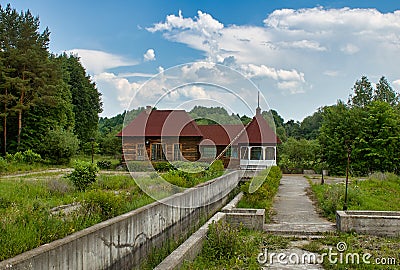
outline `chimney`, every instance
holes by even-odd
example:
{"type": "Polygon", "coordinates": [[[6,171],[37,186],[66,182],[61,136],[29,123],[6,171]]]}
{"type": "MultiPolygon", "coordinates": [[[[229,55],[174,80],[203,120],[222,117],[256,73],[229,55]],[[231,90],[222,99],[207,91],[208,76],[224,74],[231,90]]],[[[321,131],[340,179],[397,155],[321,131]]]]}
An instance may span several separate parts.
{"type": "Polygon", "coordinates": [[[146,110],[145,108],[146,114],[150,114],[152,110],[152,106],[146,106],[146,110]]]}

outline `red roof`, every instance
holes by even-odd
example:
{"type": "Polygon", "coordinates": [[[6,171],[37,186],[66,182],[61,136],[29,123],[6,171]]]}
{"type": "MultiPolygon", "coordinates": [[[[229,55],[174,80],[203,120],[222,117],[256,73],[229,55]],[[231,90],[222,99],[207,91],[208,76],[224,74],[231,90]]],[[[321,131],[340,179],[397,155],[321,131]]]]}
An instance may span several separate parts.
{"type": "Polygon", "coordinates": [[[153,110],[149,113],[145,111],[141,113],[116,136],[157,136],[155,137],[164,136],[195,136],[202,137],[202,134],[194,120],[190,117],[186,111],[182,110],[153,110]]]}
{"type": "Polygon", "coordinates": [[[239,138],[235,137],[245,128],[243,125],[197,125],[195,121],[191,118],[187,112],[183,110],[153,110],[149,113],[144,111],[140,114],[120,132],[117,136],[152,136],[156,137],[167,136],[194,136],[203,138],[202,144],[227,145],[233,140],[236,139],[233,144],[273,144],[280,143],[279,139],[261,114],[257,113],[246,127],[246,132],[242,133],[239,138]]]}
{"type": "MultiPolygon", "coordinates": [[[[215,124],[217,125],[200,125],[198,126],[203,135],[203,140],[207,139],[213,142],[212,144],[217,145],[228,145],[239,133],[244,127],[243,125],[221,125],[215,124]]],[[[208,141],[205,141],[204,144],[210,144],[212,143],[208,141]]]]}
{"type": "Polygon", "coordinates": [[[243,143],[248,144],[246,143],[255,144],[269,144],[269,143],[273,144],[280,143],[279,139],[266,121],[261,114],[256,114],[252,120],[246,128],[246,132],[242,134],[236,143],[238,144],[243,143]]]}

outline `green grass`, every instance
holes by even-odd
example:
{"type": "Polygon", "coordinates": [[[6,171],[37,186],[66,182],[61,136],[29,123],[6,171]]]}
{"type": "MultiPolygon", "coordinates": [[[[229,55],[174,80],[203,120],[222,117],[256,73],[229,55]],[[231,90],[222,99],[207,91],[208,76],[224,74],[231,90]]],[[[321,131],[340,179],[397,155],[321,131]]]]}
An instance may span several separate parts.
{"type": "MultiPolygon", "coordinates": [[[[354,180],[349,184],[348,191],[348,210],[367,210],[390,211],[400,211],[400,177],[392,174],[381,174],[377,178],[378,174],[374,174],[366,180],[354,180]]],[[[323,185],[317,184],[312,184],[311,187],[320,209],[322,210],[322,214],[330,220],[334,222],[336,210],[342,210],[343,208],[345,191],[345,185],[342,183],[338,184],[327,184],[323,185]]]]}
{"type": "Polygon", "coordinates": [[[325,269],[338,269],[342,270],[364,269],[400,269],[400,238],[392,238],[364,235],[360,235],[353,233],[337,233],[333,234],[329,234],[320,239],[313,240],[308,244],[302,247],[303,249],[320,254],[324,253],[328,253],[330,247],[333,252],[338,252],[336,247],[339,242],[345,242],[348,248],[343,252],[344,258],[346,258],[346,254],[353,253],[359,254],[360,258],[360,264],[352,263],[351,259],[347,264],[345,259],[335,264],[330,263],[328,258],[324,259],[323,265],[325,269]],[[376,265],[374,260],[378,258],[390,259],[395,258],[397,265],[376,265]],[[362,260],[362,255],[368,253],[372,255],[369,260],[371,264],[365,264],[362,260]]]}
{"type": "MultiPolygon", "coordinates": [[[[81,160],[91,162],[91,155],[77,155],[72,157],[70,163],[61,165],[51,164],[46,161],[40,162],[31,163],[19,162],[7,162],[2,168],[0,165],[0,175],[5,175],[16,174],[20,173],[41,171],[46,170],[53,169],[72,168],[75,160],[81,160]]],[[[112,156],[107,156],[95,154],[94,157],[94,163],[105,160],[111,161],[111,168],[116,168],[120,164],[120,160],[112,156]]]]}
{"type": "Polygon", "coordinates": [[[252,179],[252,181],[259,182],[263,181],[263,183],[258,190],[252,193],[249,193],[249,189],[250,181],[240,187],[244,194],[242,198],[239,202],[237,206],[239,208],[248,208],[265,209],[266,222],[270,222],[270,210],[272,206],[274,198],[278,190],[279,185],[282,174],[278,166],[276,166],[271,168],[269,172],[266,170],[262,171],[259,175],[252,179]]]}
{"type": "Polygon", "coordinates": [[[269,250],[282,249],[287,247],[289,243],[289,239],[277,236],[258,231],[250,230],[243,228],[234,228],[225,222],[219,222],[211,225],[206,238],[204,245],[200,254],[193,262],[185,262],[181,269],[256,269],[260,269],[260,265],[257,261],[258,254],[265,248],[269,250]]]}
{"type": "Polygon", "coordinates": [[[112,217],[140,207],[154,201],[140,190],[130,176],[124,175],[100,175],[97,182],[84,192],[77,192],[66,178],[52,178],[43,173],[47,180],[35,180],[35,176],[0,180],[0,261],[41,245],[58,239],[112,217]],[[69,215],[61,214],[51,214],[50,210],[54,207],[73,203],[79,203],[83,206],[77,211],[69,215]]]}

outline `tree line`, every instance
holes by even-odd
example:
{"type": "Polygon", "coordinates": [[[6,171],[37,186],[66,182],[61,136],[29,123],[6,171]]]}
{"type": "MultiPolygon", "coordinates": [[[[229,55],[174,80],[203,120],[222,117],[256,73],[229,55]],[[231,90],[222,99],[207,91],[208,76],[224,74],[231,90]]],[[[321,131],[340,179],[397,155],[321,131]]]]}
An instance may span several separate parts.
{"type": "Polygon", "coordinates": [[[335,105],[322,107],[311,116],[307,117],[300,123],[289,123],[290,121],[284,124],[288,139],[279,146],[279,165],[288,172],[299,172],[305,169],[313,169],[317,171],[327,169],[334,175],[345,175],[348,157],[350,160],[350,172],[354,175],[366,175],[378,171],[400,173],[400,115],[399,94],[395,92],[385,77],[381,77],[375,88],[365,75],[360,80],[356,81],[347,102],[340,100],[335,105]]]}
{"type": "Polygon", "coordinates": [[[87,75],[77,56],[64,54],[60,55],[55,55],[49,52],[50,34],[48,27],[41,31],[39,17],[33,15],[29,10],[20,12],[14,9],[8,4],[5,8],[0,5],[0,115],[1,121],[0,130],[2,137],[0,145],[2,155],[23,151],[31,149],[56,162],[61,162],[96,135],[98,127],[98,115],[102,110],[101,96],[95,85],[87,75]]]}

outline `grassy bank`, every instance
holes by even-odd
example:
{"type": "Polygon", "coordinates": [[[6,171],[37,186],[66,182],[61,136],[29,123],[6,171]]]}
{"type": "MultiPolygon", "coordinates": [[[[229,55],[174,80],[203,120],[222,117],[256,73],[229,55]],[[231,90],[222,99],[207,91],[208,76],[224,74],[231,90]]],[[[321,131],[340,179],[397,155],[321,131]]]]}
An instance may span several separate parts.
{"type": "Polygon", "coordinates": [[[260,269],[260,265],[257,261],[258,254],[266,247],[270,250],[281,249],[285,248],[289,245],[289,240],[280,236],[271,235],[258,231],[250,230],[243,228],[235,228],[225,222],[218,222],[210,225],[206,240],[199,256],[192,262],[186,262],[181,269],[202,269],[260,269]]]}
{"type": "MultiPolygon", "coordinates": [[[[145,205],[153,201],[137,187],[133,179],[125,175],[100,175],[97,182],[84,192],[77,192],[66,178],[54,178],[50,180],[33,180],[28,177],[17,179],[0,180],[0,260],[6,259],[46,243],[56,240],[110,218],[145,205]],[[59,211],[55,208],[62,205],[78,206],[70,212],[59,211]]],[[[47,177],[44,173],[41,177],[47,177]]]]}
{"type": "Polygon", "coordinates": [[[282,174],[280,168],[274,165],[269,171],[267,170],[262,171],[259,175],[254,178],[258,178],[251,181],[259,182],[264,181],[260,188],[253,193],[249,193],[249,188],[250,182],[245,183],[247,184],[242,185],[241,189],[244,195],[236,207],[241,208],[249,208],[266,209],[266,222],[270,222],[270,210],[273,203],[273,200],[278,190],[279,185],[282,174]]]}
{"type": "MultiPolygon", "coordinates": [[[[367,180],[352,180],[348,188],[348,210],[375,210],[400,211],[400,177],[390,173],[383,174],[381,173],[372,174],[367,180]]],[[[327,184],[323,185],[317,184],[311,184],[311,188],[323,215],[334,222],[336,210],[342,210],[344,201],[345,191],[345,186],[342,182],[338,184],[327,184]]]]}
{"type": "MultiPolygon", "coordinates": [[[[64,237],[75,232],[91,226],[100,222],[138,208],[155,201],[140,189],[130,175],[122,174],[101,174],[97,176],[97,181],[89,185],[87,189],[79,191],[63,173],[51,172],[0,179],[0,261],[11,257],[44,244],[64,237]],[[71,211],[63,211],[57,208],[66,204],[71,211]]],[[[164,174],[165,178],[169,181],[183,187],[190,187],[218,176],[223,173],[217,165],[203,173],[192,174],[175,171],[171,171],[164,174]]],[[[165,197],[167,193],[156,186],[153,190],[160,190],[157,198],[165,197]]],[[[154,180],[151,175],[143,181],[150,183],[154,180]]]]}
{"type": "Polygon", "coordinates": [[[353,233],[338,233],[334,234],[331,234],[319,239],[312,240],[309,244],[303,246],[303,249],[320,254],[329,252],[329,248],[331,248],[333,252],[337,252],[337,243],[346,243],[346,249],[343,253],[343,259],[341,264],[338,257],[338,263],[331,263],[326,256],[323,263],[324,269],[338,269],[342,270],[365,269],[400,269],[400,258],[399,254],[400,248],[400,238],[390,238],[364,235],[360,235],[353,233]],[[357,256],[353,261],[350,256],[346,263],[346,254],[359,254],[359,263],[357,263],[357,256]],[[368,253],[372,255],[365,263],[362,259],[363,255],[368,253]]]}

